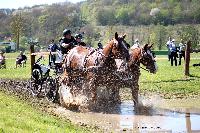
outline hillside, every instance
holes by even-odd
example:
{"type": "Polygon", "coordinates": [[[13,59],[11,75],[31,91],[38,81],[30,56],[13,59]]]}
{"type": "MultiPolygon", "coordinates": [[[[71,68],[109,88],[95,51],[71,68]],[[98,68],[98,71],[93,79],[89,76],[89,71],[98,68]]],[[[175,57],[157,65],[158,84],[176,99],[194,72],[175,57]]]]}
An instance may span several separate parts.
{"type": "MultiPolygon", "coordinates": [[[[13,40],[22,48],[28,49],[27,42],[29,38],[38,39],[41,45],[47,45],[52,38],[58,41],[62,34],[63,29],[67,28],[71,29],[73,33],[84,32],[84,41],[88,44],[95,46],[98,40],[101,40],[105,43],[113,34],[117,29],[121,29],[124,27],[130,27],[119,31],[118,32],[128,33],[130,43],[132,43],[135,38],[139,38],[142,43],[155,43],[162,46],[155,47],[158,49],[163,49],[164,44],[169,36],[176,37],[177,41],[183,37],[182,33],[185,27],[194,27],[189,25],[195,25],[195,28],[190,31],[198,35],[198,25],[200,21],[200,11],[199,13],[200,5],[199,7],[200,1],[196,0],[155,0],[89,0],[75,4],[67,2],[48,5],[38,5],[31,7],[26,7],[22,9],[0,9],[0,39],[1,41],[11,36],[13,40]],[[144,29],[140,27],[146,27],[144,29]],[[112,28],[117,27],[119,28],[112,28]]],[[[198,42],[198,38],[195,37],[195,42],[194,46],[197,46],[198,42]]]]}

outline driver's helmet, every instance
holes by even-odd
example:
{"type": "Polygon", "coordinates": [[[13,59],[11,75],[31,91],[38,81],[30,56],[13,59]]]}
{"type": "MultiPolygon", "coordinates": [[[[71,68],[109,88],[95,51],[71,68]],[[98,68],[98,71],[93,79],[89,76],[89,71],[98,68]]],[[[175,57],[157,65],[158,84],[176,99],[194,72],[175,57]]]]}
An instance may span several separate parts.
{"type": "Polygon", "coordinates": [[[76,34],[75,37],[77,39],[82,39],[83,38],[82,34],[76,34]]]}
{"type": "Polygon", "coordinates": [[[67,29],[66,28],[63,32],[63,36],[67,36],[65,35],[71,34],[71,30],[67,29]]]}

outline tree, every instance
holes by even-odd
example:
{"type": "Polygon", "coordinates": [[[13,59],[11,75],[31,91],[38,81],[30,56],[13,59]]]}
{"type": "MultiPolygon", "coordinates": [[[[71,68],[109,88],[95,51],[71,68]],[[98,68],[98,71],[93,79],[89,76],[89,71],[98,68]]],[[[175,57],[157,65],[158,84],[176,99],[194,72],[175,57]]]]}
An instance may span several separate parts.
{"type": "Polygon", "coordinates": [[[199,32],[197,28],[196,28],[192,25],[188,25],[186,26],[182,26],[180,30],[179,29],[178,33],[181,39],[183,39],[184,42],[186,42],[190,40],[192,42],[192,46],[193,48],[197,47],[197,46],[199,43],[199,32]]]}
{"type": "Polygon", "coordinates": [[[119,22],[119,24],[125,25],[129,25],[129,14],[128,16],[129,11],[127,9],[121,8],[117,13],[116,17],[118,22],[119,22]]]}
{"type": "Polygon", "coordinates": [[[23,19],[21,15],[21,13],[14,15],[12,20],[11,25],[12,32],[14,35],[14,39],[16,43],[16,50],[19,50],[19,45],[20,37],[23,33],[23,23],[24,23],[23,19]]]}
{"type": "Polygon", "coordinates": [[[28,38],[24,36],[23,35],[20,39],[20,45],[19,50],[23,50],[22,51],[24,50],[28,50],[29,46],[27,43],[28,42],[28,38]]]}
{"type": "Polygon", "coordinates": [[[103,10],[99,10],[97,14],[97,22],[101,25],[105,26],[106,25],[113,25],[117,22],[116,21],[114,10],[110,9],[106,9],[106,11],[104,8],[103,10]]]}
{"type": "Polygon", "coordinates": [[[157,49],[159,50],[163,49],[163,46],[165,46],[165,42],[164,41],[167,35],[166,28],[165,27],[161,25],[157,25],[153,31],[151,31],[150,38],[150,42],[156,44],[157,49]]]}

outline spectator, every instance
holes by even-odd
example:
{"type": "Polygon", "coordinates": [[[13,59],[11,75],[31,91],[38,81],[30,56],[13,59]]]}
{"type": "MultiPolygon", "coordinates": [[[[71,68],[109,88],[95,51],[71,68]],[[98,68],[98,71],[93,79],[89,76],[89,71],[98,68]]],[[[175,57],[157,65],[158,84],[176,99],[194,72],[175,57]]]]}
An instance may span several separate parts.
{"type": "Polygon", "coordinates": [[[181,61],[182,57],[183,57],[185,61],[185,50],[186,44],[184,44],[182,38],[179,44],[179,65],[181,65],[181,61]]]}
{"type": "Polygon", "coordinates": [[[0,52],[0,69],[4,64],[5,66],[5,56],[2,54],[4,54],[1,50],[0,52]]]}
{"type": "Polygon", "coordinates": [[[27,59],[26,54],[25,56],[21,50],[20,53],[18,57],[16,59],[16,69],[19,64],[20,68],[22,65],[24,67],[26,65],[26,61],[27,59]]]}
{"type": "Polygon", "coordinates": [[[172,39],[172,41],[169,46],[169,48],[171,55],[170,53],[171,66],[173,66],[173,61],[175,61],[175,66],[177,66],[177,51],[175,41],[175,39],[172,39]]]}
{"type": "Polygon", "coordinates": [[[170,55],[171,57],[171,52],[169,46],[170,46],[172,42],[171,37],[169,37],[169,39],[166,44],[166,46],[168,50],[168,60],[169,62],[171,58],[170,55]]]}
{"type": "Polygon", "coordinates": [[[59,40],[62,53],[63,54],[67,54],[69,50],[73,48],[75,46],[75,42],[76,42],[73,36],[71,36],[71,31],[69,29],[65,29],[63,32],[63,37],[59,40]]]}

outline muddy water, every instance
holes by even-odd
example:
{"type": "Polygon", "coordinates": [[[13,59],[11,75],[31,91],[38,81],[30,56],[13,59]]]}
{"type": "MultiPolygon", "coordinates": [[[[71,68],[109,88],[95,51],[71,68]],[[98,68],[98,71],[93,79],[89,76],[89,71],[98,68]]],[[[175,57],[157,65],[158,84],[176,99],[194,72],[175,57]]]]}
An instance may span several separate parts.
{"type": "MultiPolygon", "coordinates": [[[[130,101],[126,101],[122,102],[122,104],[111,107],[107,107],[100,113],[95,112],[79,113],[71,111],[61,107],[55,108],[53,111],[57,114],[59,114],[68,118],[74,123],[78,123],[82,125],[91,125],[96,126],[103,130],[103,132],[160,132],[200,132],[200,110],[199,106],[193,105],[189,107],[186,103],[184,106],[184,102],[187,103],[194,100],[184,101],[185,100],[175,101],[177,100],[167,101],[167,100],[155,104],[140,106],[140,107],[137,113],[134,109],[134,104],[130,101]],[[177,106],[176,104],[177,101],[177,106]]],[[[200,104],[200,100],[195,100],[198,101],[200,104]]]]}
{"type": "Polygon", "coordinates": [[[119,123],[120,129],[126,130],[124,129],[131,129],[138,132],[154,131],[173,132],[191,132],[193,131],[200,132],[200,115],[191,113],[189,113],[189,109],[183,109],[187,111],[185,112],[180,112],[180,109],[168,110],[170,109],[165,109],[149,107],[142,106],[144,107],[140,107],[139,113],[135,113],[135,112],[131,110],[131,103],[127,104],[125,101],[124,103],[122,103],[120,107],[121,107],[120,120],[119,118],[120,124],[119,123]]]}

